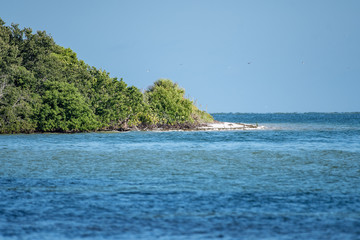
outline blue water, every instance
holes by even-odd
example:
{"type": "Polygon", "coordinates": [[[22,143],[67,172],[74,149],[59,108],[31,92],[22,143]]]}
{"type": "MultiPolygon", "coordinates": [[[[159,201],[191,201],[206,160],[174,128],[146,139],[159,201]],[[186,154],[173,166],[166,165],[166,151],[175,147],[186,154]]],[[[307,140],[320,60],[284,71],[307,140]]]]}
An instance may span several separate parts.
{"type": "Polygon", "coordinates": [[[0,135],[0,239],[360,239],[360,113],[308,113],[304,114],[215,114],[216,120],[225,121],[255,123],[266,126],[265,130],[207,132],[141,132],[62,134],[0,135]]]}

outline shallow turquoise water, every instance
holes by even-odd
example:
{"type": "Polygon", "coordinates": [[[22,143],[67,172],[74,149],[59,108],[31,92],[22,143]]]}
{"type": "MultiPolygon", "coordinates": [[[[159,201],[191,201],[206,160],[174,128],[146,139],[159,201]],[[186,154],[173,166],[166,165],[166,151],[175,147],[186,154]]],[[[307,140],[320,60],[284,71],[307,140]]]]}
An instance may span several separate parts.
{"type": "Polygon", "coordinates": [[[265,130],[208,132],[144,132],[61,134],[0,135],[0,239],[255,239],[360,239],[360,113],[327,114],[309,113],[305,114],[216,114],[215,119],[222,121],[257,123],[266,126],[265,130]]]}

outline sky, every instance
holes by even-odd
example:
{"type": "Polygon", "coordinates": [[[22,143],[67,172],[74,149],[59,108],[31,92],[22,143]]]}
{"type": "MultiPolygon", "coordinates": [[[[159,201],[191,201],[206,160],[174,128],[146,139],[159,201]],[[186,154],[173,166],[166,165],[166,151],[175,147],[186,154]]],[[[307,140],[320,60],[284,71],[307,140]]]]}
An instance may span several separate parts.
{"type": "Polygon", "coordinates": [[[39,0],[0,0],[0,17],[9,25],[16,22],[22,27],[31,27],[33,31],[44,30],[53,37],[56,43],[76,52],[78,57],[90,65],[108,71],[112,77],[122,78],[128,84],[146,90],[155,81],[161,78],[171,79],[186,90],[186,96],[195,101],[198,107],[211,113],[224,112],[260,113],[275,112],[360,112],[360,1],[356,0],[206,0],[66,0],[59,1],[39,0]]]}

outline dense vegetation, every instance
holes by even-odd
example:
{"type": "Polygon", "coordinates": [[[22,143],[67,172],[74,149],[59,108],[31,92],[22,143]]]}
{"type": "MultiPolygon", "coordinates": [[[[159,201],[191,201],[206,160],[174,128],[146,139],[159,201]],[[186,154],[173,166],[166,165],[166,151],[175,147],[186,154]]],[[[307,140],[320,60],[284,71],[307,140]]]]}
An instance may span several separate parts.
{"type": "Polygon", "coordinates": [[[161,79],[157,81],[143,93],[136,87],[127,85],[122,79],[113,78],[106,72],[90,66],[78,59],[76,54],[70,49],[66,49],[56,44],[52,38],[43,30],[33,34],[30,28],[20,29],[18,25],[5,26],[5,22],[0,19],[0,133],[39,132],[74,132],[104,130],[127,130],[132,128],[149,129],[158,127],[175,128],[190,128],[205,122],[213,121],[212,117],[207,113],[198,109],[193,102],[184,97],[185,91],[168,79],[161,79]]]}

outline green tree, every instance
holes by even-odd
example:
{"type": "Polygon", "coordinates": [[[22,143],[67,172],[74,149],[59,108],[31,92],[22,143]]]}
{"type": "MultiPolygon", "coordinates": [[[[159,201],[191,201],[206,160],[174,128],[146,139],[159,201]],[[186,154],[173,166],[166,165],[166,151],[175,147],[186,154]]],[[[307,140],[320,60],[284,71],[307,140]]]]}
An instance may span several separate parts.
{"type": "Polygon", "coordinates": [[[41,101],[39,96],[25,89],[18,88],[13,85],[8,79],[8,77],[4,75],[0,77],[0,133],[9,133],[26,132],[28,133],[36,131],[36,116],[38,111],[40,107],[41,101]]]}
{"type": "Polygon", "coordinates": [[[149,105],[150,111],[156,114],[159,124],[168,124],[172,125],[177,124],[184,124],[186,123],[195,125],[200,124],[206,122],[212,122],[213,120],[212,116],[205,112],[198,109],[191,100],[185,98],[185,90],[181,88],[175,83],[168,79],[160,79],[153,84],[145,93],[145,99],[149,105]]]}
{"type": "Polygon", "coordinates": [[[90,73],[92,77],[92,87],[91,85],[92,92],[90,97],[92,105],[96,114],[100,119],[103,124],[103,127],[108,128],[114,129],[119,127],[121,123],[126,117],[126,113],[127,109],[125,103],[126,97],[125,92],[127,87],[126,83],[121,80],[120,81],[115,78],[111,78],[106,71],[99,70],[94,67],[90,69],[90,73]]]}
{"type": "Polygon", "coordinates": [[[45,91],[42,97],[43,105],[40,111],[39,115],[38,130],[46,132],[68,132],[91,131],[95,130],[99,127],[99,123],[97,120],[95,115],[86,103],[84,98],[73,84],[71,84],[64,82],[45,82],[45,91]]]}
{"type": "Polygon", "coordinates": [[[57,45],[49,34],[44,31],[33,33],[31,28],[20,29],[18,24],[12,24],[6,27],[4,21],[0,18],[0,133],[32,132],[36,131],[47,132],[72,132],[114,129],[127,129],[133,127],[154,127],[160,125],[198,124],[205,121],[212,121],[212,117],[205,112],[201,111],[188,99],[184,97],[185,91],[172,81],[165,79],[158,80],[144,94],[136,87],[127,85],[123,80],[111,77],[108,72],[91,67],[83,61],[78,59],[76,53],[69,49],[57,45]]]}
{"type": "Polygon", "coordinates": [[[181,88],[175,83],[168,79],[160,79],[153,84],[145,93],[146,99],[150,107],[150,109],[158,115],[159,123],[162,124],[169,124],[171,125],[177,123],[193,122],[193,119],[191,118],[192,108],[193,103],[188,99],[184,98],[185,90],[181,88]]]}

